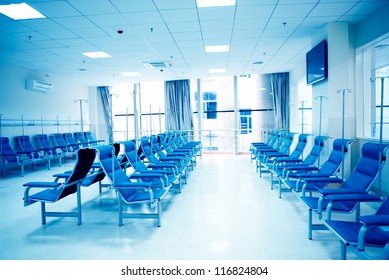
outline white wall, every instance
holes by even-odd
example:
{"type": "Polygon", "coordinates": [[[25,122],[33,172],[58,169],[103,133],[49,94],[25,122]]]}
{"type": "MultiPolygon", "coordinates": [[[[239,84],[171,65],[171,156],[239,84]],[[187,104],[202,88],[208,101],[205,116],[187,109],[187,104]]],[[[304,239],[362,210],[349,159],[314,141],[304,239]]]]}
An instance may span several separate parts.
{"type": "MultiPolygon", "coordinates": [[[[351,89],[351,93],[346,94],[345,123],[345,137],[356,138],[356,128],[358,124],[355,117],[357,113],[356,104],[356,98],[362,94],[363,89],[355,88],[358,84],[355,80],[356,71],[355,50],[381,37],[389,32],[389,25],[387,24],[387,16],[389,13],[389,3],[383,7],[356,26],[350,26],[346,23],[337,22],[328,24],[312,38],[312,48],[317,43],[323,39],[328,39],[329,63],[329,79],[312,87],[313,96],[318,96],[322,95],[328,98],[323,103],[322,129],[323,133],[333,137],[337,137],[341,136],[342,126],[342,95],[337,93],[337,89],[351,89]]],[[[356,163],[360,155],[360,149],[362,145],[367,140],[359,139],[357,143],[353,143],[347,164],[348,166],[347,171],[352,170],[356,163]]],[[[305,60],[290,72],[291,80],[291,84],[299,79],[303,78],[305,74],[305,60]]],[[[319,98],[313,101],[313,133],[317,132],[317,126],[319,118],[319,98]]],[[[383,193],[388,195],[389,191],[389,171],[389,163],[384,167],[383,185],[383,193]]],[[[332,142],[330,142],[330,147],[332,146],[332,142]]]]}
{"type": "MultiPolygon", "coordinates": [[[[22,115],[24,119],[24,135],[33,135],[42,133],[41,118],[54,121],[58,118],[63,125],[58,126],[52,125],[43,126],[43,133],[69,132],[81,131],[80,120],[80,107],[79,103],[73,103],[77,99],[83,99],[88,100],[88,87],[69,82],[58,77],[47,77],[44,73],[39,73],[8,65],[2,64],[0,67],[0,113],[2,116],[2,123],[1,132],[2,136],[7,137],[11,139],[15,136],[23,134],[23,128],[21,125],[22,115]],[[46,82],[53,84],[53,91],[47,94],[39,92],[29,91],[26,88],[26,78],[31,78],[46,82]],[[69,117],[72,124],[69,126],[69,117]],[[78,126],[73,124],[78,122],[78,126]],[[29,123],[35,125],[28,125],[29,123]]],[[[83,102],[83,119],[85,124],[89,123],[89,104],[83,102]]],[[[85,125],[84,130],[89,129],[89,125],[85,125]]]]}

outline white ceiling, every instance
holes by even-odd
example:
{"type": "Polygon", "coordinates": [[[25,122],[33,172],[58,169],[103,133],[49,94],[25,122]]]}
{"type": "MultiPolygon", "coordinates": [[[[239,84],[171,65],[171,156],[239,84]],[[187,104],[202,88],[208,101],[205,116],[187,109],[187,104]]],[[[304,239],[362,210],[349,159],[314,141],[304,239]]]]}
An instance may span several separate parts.
{"type": "Polygon", "coordinates": [[[227,68],[227,73],[211,75],[237,75],[255,73],[283,72],[291,70],[294,62],[303,56],[310,47],[310,38],[328,22],[345,21],[356,24],[389,1],[383,0],[237,0],[237,7],[197,8],[195,0],[27,0],[23,1],[1,0],[1,4],[26,2],[48,18],[16,21],[0,14],[0,61],[44,73],[50,76],[60,76],[87,85],[109,85],[131,81],[164,80],[209,77],[208,68],[227,68]],[[230,53],[205,53],[204,45],[230,45],[230,53]],[[85,57],[81,52],[102,51],[111,54],[112,58],[92,59],[85,57]],[[141,62],[155,62],[164,61],[173,64],[163,70],[146,68],[141,62]],[[122,77],[121,72],[138,72],[142,75],[136,77],[122,77]],[[252,63],[256,61],[264,61],[259,66],[252,63]],[[117,30],[122,30],[123,34],[118,34],[117,30]]]}

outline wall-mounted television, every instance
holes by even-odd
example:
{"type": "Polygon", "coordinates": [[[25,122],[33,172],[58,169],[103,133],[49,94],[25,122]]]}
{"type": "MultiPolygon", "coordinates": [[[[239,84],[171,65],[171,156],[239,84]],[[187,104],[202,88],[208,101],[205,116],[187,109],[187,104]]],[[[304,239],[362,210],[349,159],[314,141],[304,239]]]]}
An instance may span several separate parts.
{"type": "Polygon", "coordinates": [[[306,54],[306,75],[307,85],[311,85],[320,81],[327,79],[328,75],[328,65],[327,48],[327,44],[326,40],[323,40],[309,51],[306,54]]]}

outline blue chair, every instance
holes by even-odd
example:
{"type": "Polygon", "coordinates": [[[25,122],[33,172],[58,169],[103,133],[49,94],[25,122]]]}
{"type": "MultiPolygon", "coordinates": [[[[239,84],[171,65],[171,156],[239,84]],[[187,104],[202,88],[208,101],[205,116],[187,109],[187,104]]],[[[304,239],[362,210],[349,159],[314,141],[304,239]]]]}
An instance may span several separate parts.
{"type": "Polygon", "coordinates": [[[52,141],[54,143],[54,147],[55,147],[62,150],[62,152],[67,153],[71,153],[73,152],[71,146],[66,143],[64,139],[62,134],[60,133],[55,133],[51,135],[52,141]]]}
{"type": "Polygon", "coordinates": [[[280,166],[280,164],[286,164],[293,163],[302,162],[302,161],[301,157],[306,146],[307,142],[308,134],[300,134],[298,137],[298,141],[294,149],[290,154],[289,156],[287,155],[281,155],[277,153],[272,156],[269,154],[264,162],[261,162],[257,161],[257,169],[261,178],[262,175],[262,171],[263,169],[269,171],[273,169],[274,170],[280,166]]]}
{"type": "MultiPolygon", "coordinates": [[[[135,218],[156,219],[159,227],[161,226],[161,200],[168,191],[169,187],[162,186],[154,187],[152,182],[135,182],[130,179],[137,180],[142,177],[141,176],[130,178],[121,167],[117,158],[116,159],[114,148],[110,145],[100,145],[96,147],[98,153],[98,157],[101,167],[117,193],[118,209],[118,222],[119,226],[123,226],[123,218],[135,218]],[[154,212],[152,213],[131,213],[124,211],[124,205],[139,204],[144,204],[147,203],[154,212]]],[[[145,175],[146,176],[153,175],[152,173],[145,175]]],[[[161,174],[155,174],[159,176],[161,174]]]]}
{"type": "Polygon", "coordinates": [[[178,186],[178,190],[181,192],[181,186],[180,175],[178,172],[177,167],[170,164],[156,164],[150,163],[146,166],[138,154],[138,150],[134,141],[124,141],[120,143],[124,146],[124,154],[128,161],[129,165],[135,173],[132,175],[143,174],[148,174],[150,173],[155,174],[159,174],[159,176],[155,176],[148,178],[142,178],[143,181],[156,183],[156,180],[160,180],[161,178],[166,179],[165,184],[170,187],[174,185],[178,186]]]}
{"type": "Polygon", "coordinates": [[[189,170],[189,167],[193,167],[192,162],[190,158],[187,154],[175,153],[167,153],[167,151],[163,149],[161,143],[160,145],[160,140],[158,136],[153,135],[150,137],[150,141],[151,147],[156,154],[159,160],[168,161],[170,160],[179,162],[179,163],[184,165],[188,168],[186,169],[189,170]]]}
{"type": "Polygon", "coordinates": [[[25,154],[36,163],[41,162],[46,162],[47,164],[48,169],[50,169],[51,159],[51,158],[46,155],[45,156],[44,150],[38,151],[32,144],[29,136],[25,135],[23,136],[16,136],[17,141],[19,145],[19,146],[24,153],[25,154]]]}
{"type": "MultiPolygon", "coordinates": [[[[378,209],[374,215],[360,216],[358,221],[352,221],[332,220],[330,206],[326,212],[327,216],[323,223],[331,231],[340,239],[340,259],[346,259],[346,253],[347,247],[352,247],[357,256],[362,259],[372,259],[372,256],[366,251],[366,247],[379,247],[384,248],[382,256],[379,258],[389,260],[389,197],[387,197],[378,209]]],[[[348,195],[333,195],[327,196],[327,199],[331,201],[331,204],[342,202],[342,203],[349,202],[358,203],[362,202],[379,201],[381,198],[371,194],[352,194],[348,195]]]]}
{"type": "Polygon", "coordinates": [[[104,143],[106,141],[104,140],[98,140],[94,139],[94,138],[91,132],[89,131],[85,132],[84,131],[85,137],[88,141],[90,143],[93,145],[99,145],[104,143]]]}
{"type": "Polygon", "coordinates": [[[77,142],[74,138],[72,134],[73,133],[63,133],[63,137],[65,140],[69,148],[70,147],[72,148],[70,149],[74,152],[81,148],[82,146],[82,144],[77,142]]]}
{"type": "Polygon", "coordinates": [[[11,146],[9,142],[9,138],[7,137],[0,137],[0,154],[3,160],[3,164],[2,162],[3,167],[2,174],[4,178],[6,175],[6,165],[14,165],[21,166],[21,175],[23,178],[24,174],[24,166],[26,165],[30,165],[34,168],[35,161],[27,156],[25,152],[15,152],[13,148],[11,146]]]}
{"type": "Polygon", "coordinates": [[[169,168],[176,169],[177,171],[180,175],[180,179],[184,179],[185,184],[187,181],[187,166],[183,160],[179,159],[174,159],[158,158],[152,150],[151,145],[148,138],[143,136],[140,140],[140,146],[142,150],[143,155],[145,155],[145,156],[149,162],[155,165],[159,165],[163,167],[167,167],[169,168]]]}
{"type": "Polygon", "coordinates": [[[26,188],[24,192],[24,206],[28,206],[40,201],[41,206],[41,214],[42,224],[46,224],[46,217],[76,217],[78,221],[78,225],[82,223],[81,216],[81,198],[80,187],[88,185],[94,180],[87,177],[89,176],[95,177],[97,174],[92,175],[89,173],[96,157],[96,151],[93,149],[80,149],[77,153],[76,163],[72,171],[62,176],[58,174],[54,175],[56,179],[52,182],[29,182],[22,185],[26,188]],[[77,207],[75,212],[46,212],[46,204],[51,203],[52,204],[75,193],[76,193],[76,201],[77,207]],[[62,183],[58,182],[62,177],[65,181],[62,183]]]}
{"type": "Polygon", "coordinates": [[[87,139],[85,137],[83,132],[75,132],[74,135],[74,140],[83,147],[88,147],[92,145],[92,143],[87,139]]]}
{"type": "Polygon", "coordinates": [[[256,159],[257,147],[263,147],[261,146],[271,147],[273,146],[277,138],[278,131],[274,130],[269,130],[271,131],[266,131],[263,133],[267,134],[267,138],[266,141],[262,142],[251,142],[250,145],[249,149],[250,155],[250,162],[252,162],[252,160],[256,159]]]}
{"type": "Polygon", "coordinates": [[[53,159],[58,159],[59,165],[60,166],[61,166],[62,160],[64,157],[62,150],[60,152],[58,148],[53,146],[50,142],[47,134],[39,134],[35,136],[36,141],[39,143],[40,147],[40,149],[44,151],[46,155],[52,158],[53,159]]]}
{"type": "Polygon", "coordinates": [[[269,157],[282,156],[288,156],[290,151],[290,148],[294,139],[294,133],[290,132],[288,132],[285,136],[281,146],[278,150],[273,148],[268,148],[258,149],[256,155],[256,160],[261,163],[267,161],[265,160],[269,157]]]}
{"type": "MultiPolygon", "coordinates": [[[[354,169],[346,180],[335,176],[322,177],[316,178],[304,178],[304,181],[327,184],[336,183],[342,186],[338,188],[318,188],[317,190],[318,196],[314,196],[311,191],[310,196],[303,195],[299,197],[303,203],[308,207],[308,238],[312,240],[312,230],[328,230],[323,224],[312,224],[312,216],[313,212],[317,213],[320,220],[322,218],[322,214],[330,203],[331,201],[325,197],[336,194],[363,194],[368,192],[379,173],[379,171],[384,165],[386,158],[384,155],[380,161],[379,154],[385,155],[386,151],[389,146],[389,144],[381,145],[376,143],[368,142],[362,146],[361,155],[354,169]]],[[[357,202],[340,202],[332,205],[331,211],[341,213],[349,213],[356,212],[356,216],[358,219],[360,210],[359,208],[360,204],[357,202]]]]}
{"type": "Polygon", "coordinates": [[[279,184],[280,198],[282,193],[285,189],[281,186],[286,186],[288,190],[294,191],[297,193],[303,189],[303,192],[308,191],[311,189],[324,188],[326,184],[320,183],[314,183],[308,184],[307,182],[301,181],[305,178],[311,178],[335,175],[347,155],[351,141],[349,140],[335,139],[333,143],[333,148],[327,160],[319,167],[313,164],[317,160],[324,145],[324,140],[326,139],[315,138],[315,144],[312,149],[310,154],[305,158],[307,159],[311,158],[313,163],[301,164],[294,164],[285,167],[279,175],[279,184]]]}

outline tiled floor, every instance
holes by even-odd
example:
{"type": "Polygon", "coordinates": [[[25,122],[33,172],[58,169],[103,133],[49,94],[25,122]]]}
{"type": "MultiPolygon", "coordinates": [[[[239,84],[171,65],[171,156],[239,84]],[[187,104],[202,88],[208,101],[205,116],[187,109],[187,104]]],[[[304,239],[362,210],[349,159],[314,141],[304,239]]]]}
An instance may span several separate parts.
{"type": "MultiPolygon", "coordinates": [[[[0,259],[7,260],[29,259],[78,260],[114,259],[159,260],[285,260],[291,259],[298,260],[313,259],[318,260],[337,259],[339,255],[339,242],[330,231],[315,232],[313,240],[307,240],[307,209],[293,193],[284,193],[282,199],[278,199],[278,190],[270,190],[269,177],[266,173],[260,179],[248,155],[214,155],[205,154],[198,162],[196,169],[189,173],[188,183],[180,194],[172,190],[162,203],[162,225],[159,229],[153,220],[125,219],[122,228],[117,225],[116,202],[113,191],[106,189],[100,196],[97,186],[82,189],[82,198],[83,224],[78,226],[75,218],[48,218],[48,223],[42,227],[40,220],[40,205],[36,204],[27,207],[23,206],[23,183],[30,181],[42,181],[51,180],[51,174],[71,168],[73,164],[69,162],[61,167],[52,167],[49,171],[41,169],[32,172],[28,170],[23,178],[16,174],[0,179],[0,208],[1,212],[0,225],[0,259]]],[[[75,197],[68,197],[52,205],[48,205],[48,210],[71,209],[75,206],[75,197]]],[[[351,251],[347,257],[356,259],[351,251]]],[[[366,206],[366,211],[373,210],[366,206]]]]}

